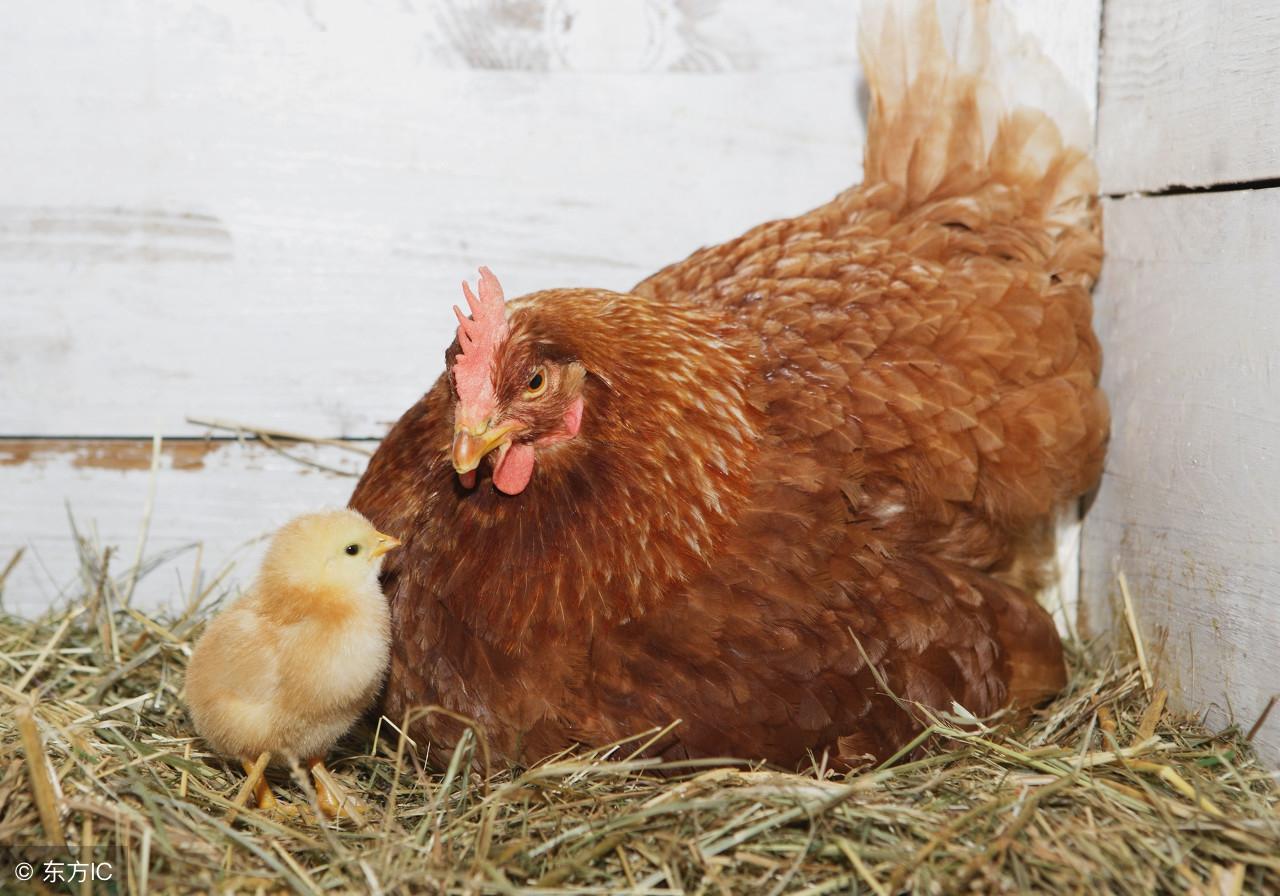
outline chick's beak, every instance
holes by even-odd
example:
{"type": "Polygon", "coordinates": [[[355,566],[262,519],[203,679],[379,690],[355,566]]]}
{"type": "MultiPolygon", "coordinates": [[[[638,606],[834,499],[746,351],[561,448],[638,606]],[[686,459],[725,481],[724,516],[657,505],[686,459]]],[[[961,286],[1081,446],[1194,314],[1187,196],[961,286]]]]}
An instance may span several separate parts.
{"type": "Polygon", "coordinates": [[[372,557],[376,558],[381,556],[393,549],[401,546],[402,542],[398,539],[392,536],[381,533],[377,533],[377,543],[371,553],[372,557]]]}
{"type": "Polygon", "coordinates": [[[495,427],[486,422],[475,426],[456,425],[452,447],[452,463],[457,473],[461,475],[475,470],[483,458],[509,440],[512,433],[522,428],[520,423],[512,421],[495,427]]]}

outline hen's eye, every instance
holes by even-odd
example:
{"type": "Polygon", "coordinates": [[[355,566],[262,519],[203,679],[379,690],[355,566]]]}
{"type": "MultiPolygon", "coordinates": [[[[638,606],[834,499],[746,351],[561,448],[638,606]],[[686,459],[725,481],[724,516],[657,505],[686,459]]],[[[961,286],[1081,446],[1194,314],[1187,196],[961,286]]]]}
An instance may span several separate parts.
{"type": "Polygon", "coordinates": [[[352,556],[356,556],[359,552],[360,549],[358,544],[352,544],[346,545],[345,552],[346,554],[352,556]]]}
{"type": "Polygon", "coordinates": [[[541,394],[545,390],[547,383],[547,379],[543,369],[539,368],[533,375],[528,383],[526,391],[526,397],[535,397],[541,394]]]}

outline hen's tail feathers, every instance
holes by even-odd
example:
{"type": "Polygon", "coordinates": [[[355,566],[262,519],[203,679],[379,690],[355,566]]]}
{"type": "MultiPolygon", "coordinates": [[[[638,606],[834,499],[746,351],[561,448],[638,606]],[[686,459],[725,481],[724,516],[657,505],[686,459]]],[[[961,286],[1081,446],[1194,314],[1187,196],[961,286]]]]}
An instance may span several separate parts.
{"type": "Polygon", "coordinates": [[[858,44],[871,95],[863,183],[891,183],[902,190],[910,207],[933,200],[970,195],[992,184],[1016,189],[1027,204],[1026,211],[1057,227],[1097,230],[1097,172],[1087,153],[1091,132],[1086,104],[1031,38],[1019,34],[1008,13],[984,0],[868,0],[864,3],[858,44]]]}

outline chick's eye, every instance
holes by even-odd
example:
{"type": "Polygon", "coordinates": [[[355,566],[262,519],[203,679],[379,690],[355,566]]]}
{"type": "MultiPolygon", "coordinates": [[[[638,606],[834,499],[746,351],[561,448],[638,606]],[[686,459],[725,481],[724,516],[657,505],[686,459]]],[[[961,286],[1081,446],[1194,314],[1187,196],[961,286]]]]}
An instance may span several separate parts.
{"type": "Polygon", "coordinates": [[[354,556],[358,554],[360,549],[358,544],[353,544],[346,545],[345,552],[347,555],[354,556]]]}
{"type": "Polygon", "coordinates": [[[541,394],[545,391],[547,383],[545,372],[542,368],[538,368],[533,374],[528,383],[526,391],[526,397],[535,397],[541,394]]]}

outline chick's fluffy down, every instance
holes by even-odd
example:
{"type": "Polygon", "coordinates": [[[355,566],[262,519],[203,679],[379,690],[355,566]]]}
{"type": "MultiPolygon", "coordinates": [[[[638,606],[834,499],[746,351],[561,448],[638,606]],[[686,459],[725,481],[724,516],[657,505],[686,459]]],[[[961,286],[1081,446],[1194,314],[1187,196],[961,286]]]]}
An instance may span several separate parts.
{"type": "Polygon", "coordinates": [[[261,573],[251,589],[212,622],[194,649],[187,675],[185,695],[195,728],[217,753],[250,758],[269,751],[274,759],[322,757],[375,699],[388,661],[388,611],[376,577],[382,561],[373,555],[380,536],[358,513],[343,511],[302,517],[285,527],[273,540],[261,573]],[[359,546],[356,557],[344,553],[350,543],[359,546]]]}

